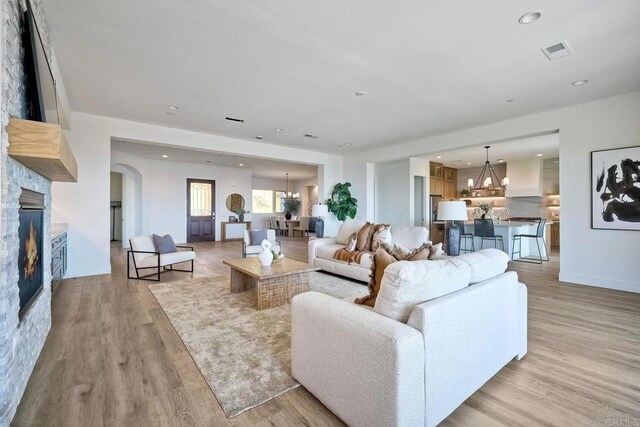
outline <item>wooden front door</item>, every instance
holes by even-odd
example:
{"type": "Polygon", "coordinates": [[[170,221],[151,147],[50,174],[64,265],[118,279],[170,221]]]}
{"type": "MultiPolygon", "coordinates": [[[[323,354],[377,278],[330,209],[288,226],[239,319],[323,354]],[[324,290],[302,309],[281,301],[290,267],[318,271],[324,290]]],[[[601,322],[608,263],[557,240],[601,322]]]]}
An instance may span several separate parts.
{"type": "Polygon", "coordinates": [[[187,179],[187,242],[211,241],[215,240],[215,181],[195,179],[187,179]]]}

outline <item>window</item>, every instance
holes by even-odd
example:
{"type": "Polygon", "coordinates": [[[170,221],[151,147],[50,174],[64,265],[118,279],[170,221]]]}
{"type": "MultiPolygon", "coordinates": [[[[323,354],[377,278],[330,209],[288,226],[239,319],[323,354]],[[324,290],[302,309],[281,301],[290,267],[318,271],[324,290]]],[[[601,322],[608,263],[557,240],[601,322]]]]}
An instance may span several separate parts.
{"type": "Polygon", "coordinates": [[[270,190],[257,190],[255,188],[252,192],[252,209],[253,213],[273,213],[274,203],[274,192],[270,190]]]}
{"type": "Polygon", "coordinates": [[[276,191],[275,194],[275,212],[278,213],[283,213],[285,212],[284,205],[284,200],[286,196],[286,192],[282,191],[276,191]]]}

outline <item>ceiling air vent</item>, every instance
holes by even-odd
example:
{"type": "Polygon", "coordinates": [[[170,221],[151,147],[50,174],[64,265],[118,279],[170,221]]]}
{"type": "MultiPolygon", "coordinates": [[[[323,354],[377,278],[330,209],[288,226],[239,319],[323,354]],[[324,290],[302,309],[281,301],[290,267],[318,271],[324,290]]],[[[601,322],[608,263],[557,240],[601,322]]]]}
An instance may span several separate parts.
{"type": "Polygon", "coordinates": [[[315,139],[318,139],[319,137],[319,136],[307,133],[308,134],[304,134],[304,137],[315,139]]]}
{"type": "Polygon", "coordinates": [[[229,121],[238,122],[238,123],[242,123],[245,121],[242,119],[235,118],[229,117],[224,118],[229,121]]]}
{"type": "Polygon", "coordinates": [[[546,48],[541,49],[550,61],[558,59],[572,54],[572,50],[566,40],[546,48]]]}

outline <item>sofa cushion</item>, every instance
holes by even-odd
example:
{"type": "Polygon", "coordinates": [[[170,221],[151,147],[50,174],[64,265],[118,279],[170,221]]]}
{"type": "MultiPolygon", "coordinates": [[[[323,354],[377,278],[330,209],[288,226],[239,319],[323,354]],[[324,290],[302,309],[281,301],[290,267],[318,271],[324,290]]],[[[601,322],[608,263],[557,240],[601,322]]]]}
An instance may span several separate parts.
{"type": "Polygon", "coordinates": [[[470,284],[474,284],[499,275],[505,272],[509,261],[509,256],[501,250],[490,248],[458,256],[457,259],[466,263],[470,266],[471,270],[470,284]]]}
{"type": "Polygon", "coordinates": [[[352,252],[356,250],[357,238],[357,233],[355,232],[350,235],[345,244],[345,250],[349,252],[352,252]]]}
{"type": "Polygon", "coordinates": [[[424,243],[428,241],[428,230],[424,227],[396,226],[391,226],[391,240],[393,243],[397,243],[407,248],[412,249],[418,248],[424,243]]]}
{"type": "MultiPolygon", "coordinates": [[[[191,251],[177,251],[179,252],[166,253],[160,255],[160,266],[165,266],[192,260],[195,259],[195,252],[191,251]]],[[[146,258],[145,258],[139,262],[136,262],[136,268],[157,267],[158,263],[158,255],[152,255],[146,258]]]]}
{"type": "Polygon", "coordinates": [[[373,253],[368,251],[352,251],[350,252],[343,248],[336,250],[333,256],[333,260],[336,260],[341,262],[345,262],[349,264],[353,264],[363,268],[371,269],[373,253]]]}
{"type": "Polygon", "coordinates": [[[468,263],[456,258],[449,258],[445,260],[427,261],[399,261],[388,266],[385,270],[373,310],[380,314],[402,322],[406,323],[412,310],[415,305],[431,300],[467,287],[471,276],[471,268],[468,263]]]}
{"type": "Polygon", "coordinates": [[[374,224],[368,222],[361,227],[361,228],[357,233],[357,242],[356,247],[358,251],[366,251],[370,250],[371,246],[371,242],[374,230],[374,224]]]}
{"type": "Polygon", "coordinates": [[[162,254],[176,252],[177,250],[176,246],[173,239],[169,234],[163,236],[152,234],[153,240],[156,251],[162,254]]]}
{"type": "Polygon", "coordinates": [[[357,233],[363,225],[365,223],[361,221],[347,220],[342,223],[336,237],[336,243],[343,245],[345,245],[347,240],[351,234],[355,232],[357,233]]]}
{"type": "Polygon", "coordinates": [[[334,260],[334,254],[340,249],[344,249],[344,245],[339,244],[329,244],[318,246],[316,249],[316,257],[329,260],[334,260]]]}
{"type": "Polygon", "coordinates": [[[396,243],[390,244],[384,242],[381,246],[398,260],[405,260],[413,251],[401,245],[396,243]]]}
{"type": "Polygon", "coordinates": [[[371,245],[370,250],[375,253],[381,243],[390,243],[390,224],[379,224],[375,225],[371,241],[371,245]]]}
{"type": "Polygon", "coordinates": [[[427,260],[432,260],[436,253],[436,249],[430,242],[426,242],[418,248],[413,251],[407,256],[406,260],[410,261],[427,260]]]}
{"type": "Polygon", "coordinates": [[[370,307],[374,307],[377,295],[379,292],[385,270],[388,266],[397,261],[388,251],[381,247],[376,250],[372,258],[371,272],[369,284],[369,295],[356,299],[354,302],[358,304],[363,304],[370,307]]]}

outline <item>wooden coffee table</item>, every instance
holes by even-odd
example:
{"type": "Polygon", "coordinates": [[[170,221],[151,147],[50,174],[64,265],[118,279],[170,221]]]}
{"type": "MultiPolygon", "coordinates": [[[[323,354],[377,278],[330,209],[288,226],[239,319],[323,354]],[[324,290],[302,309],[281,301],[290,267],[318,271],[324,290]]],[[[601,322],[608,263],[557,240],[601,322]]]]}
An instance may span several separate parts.
{"type": "Polygon", "coordinates": [[[230,293],[238,292],[255,288],[257,310],[261,310],[279,306],[290,302],[294,295],[309,291],[309,272],[320,270],[320,268],[306,263],[287,258],[268,267],[262,267],[257,257],[224,260],[223,264],[230,266],[230,293]]]}

